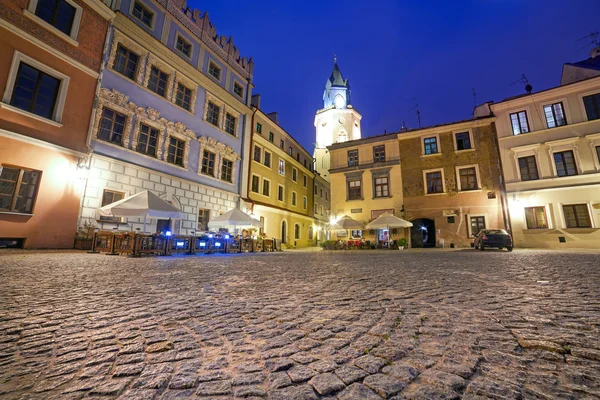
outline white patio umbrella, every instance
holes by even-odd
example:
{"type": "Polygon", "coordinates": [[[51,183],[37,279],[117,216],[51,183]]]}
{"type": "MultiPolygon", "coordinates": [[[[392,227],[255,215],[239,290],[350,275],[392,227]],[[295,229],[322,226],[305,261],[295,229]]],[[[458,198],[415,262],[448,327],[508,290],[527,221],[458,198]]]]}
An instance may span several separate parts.
{"type": "Polygon", "coordinates": [[[208,226],[212,228],[217,228],[224,227],[233,226],[235,231],[237,227],[254,227],[263,228],[263,223],[259,220],[250,216],[237,208],[233,208],[227,212],[209,221],[208,226]]]}
{"type": "Polygon", "coordinates": [[[378,217],[378,218],[366,225],[366,229],[399,228],[408,228],[414,225],[410,222],[395,216],[389,213],[384,213],[378,217]]]}
{"type": "Polygon", "coordinates": [[[362,222],[357,221],[346,215],[344,215],[341,219],[334,223],[330,224],[329,231],[335,231],[346,230],[344,231],[353,230],[362,230],[364,225],[362,222]]]}
{"type": "Polygon", "coordinates": [[[186,219],[186,214],[174,206],[153,193],[148,191],[144,191],[102,207],[98,210],[101,216],[130,217],[144,217],[144,234],[146,227],[146,221],[147,217],[155,218],[178,219],[186,219]]]}

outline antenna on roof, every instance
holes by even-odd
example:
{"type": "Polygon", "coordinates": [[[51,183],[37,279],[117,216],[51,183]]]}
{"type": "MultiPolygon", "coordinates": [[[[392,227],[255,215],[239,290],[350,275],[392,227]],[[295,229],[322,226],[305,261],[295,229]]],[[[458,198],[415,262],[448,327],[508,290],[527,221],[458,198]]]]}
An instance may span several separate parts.
{"type": "Polygon", "coordinates": [[[595,46],[596,47],[600,46],[598,39],[598,37],[600,34],[600,32],[596,31],[576,40],[575,43],[579,42],[586,39],[589,39],[589,42],[583,46],[577,51],[579,51],[591,45],[595,46]]]}
{"type": "Polygon", "coordinates": [[[525,90],[530,94],[532,90],[532,86],[529,82],[525,75],[526,74],[522,74],[520,78],[516,81],[509,85],[510,86],[512,86],[518,83],[526,83],[525,90]]]}
{"type": "MultiPolygon", "coordinates": [[[[417,114],[419,128],[421,128],[421,123],[420,112],[419,105],[417,104],[414,106],[409,110],[407,111],[409,112],[415,109],[416,109],[416,116],[417,114]]],[[[413,100],[417,100],[417,98],[415,97],[411,99],[413,100]]]]}
{"type": "Polygon", "coordinates": [[[474,88],[471,88],[471,90],[473,94],[474,107],[478,106],[477,105],[476,98],[476,93],[474,88]]]}

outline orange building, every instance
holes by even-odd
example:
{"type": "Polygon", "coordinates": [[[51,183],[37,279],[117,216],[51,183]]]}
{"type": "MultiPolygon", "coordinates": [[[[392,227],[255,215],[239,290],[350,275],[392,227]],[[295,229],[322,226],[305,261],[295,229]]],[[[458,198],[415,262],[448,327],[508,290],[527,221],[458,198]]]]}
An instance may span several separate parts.
{"type": "Polygon", "coordinates": [[[86,170],[90,125],[101,72],[102,58],[109,22],[115,15],[101,0],[0,0],[0,115],[0,247],[52,248],[70,248],[73,244],[82,192],[81,177],[86,170]]]}

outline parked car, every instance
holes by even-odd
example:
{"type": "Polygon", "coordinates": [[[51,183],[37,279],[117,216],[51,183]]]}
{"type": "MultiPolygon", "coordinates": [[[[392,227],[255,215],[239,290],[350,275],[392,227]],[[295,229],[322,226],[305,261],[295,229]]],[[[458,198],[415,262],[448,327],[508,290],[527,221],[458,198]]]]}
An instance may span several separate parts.
{"type": "Polygon", "coordinates": [[[491,248],[496,248],[501,249],[506,248],[509,252],[513,250],[513,244],[512,237],[505,230],[501,229],[482,229],[478,234],[474,234],[474,248],[483,251],[486,247],[491,248]]]}

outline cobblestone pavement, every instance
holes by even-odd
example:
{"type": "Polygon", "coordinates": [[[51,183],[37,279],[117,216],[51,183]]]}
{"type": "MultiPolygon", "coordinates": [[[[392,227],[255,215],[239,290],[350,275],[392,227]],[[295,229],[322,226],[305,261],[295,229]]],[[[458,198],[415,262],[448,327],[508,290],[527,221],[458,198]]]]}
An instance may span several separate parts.
{"type": "Polygon", "coordinates": [[[600,252],[515,251],[510,252],[464,250],[448,252],[323,252],[135,259],[76,253],[0,253],[0,397],[4,399],[68,399],[93,398],[154,399],[205,398],[336,399],[570,398],[600,398],[600,252]]]}

